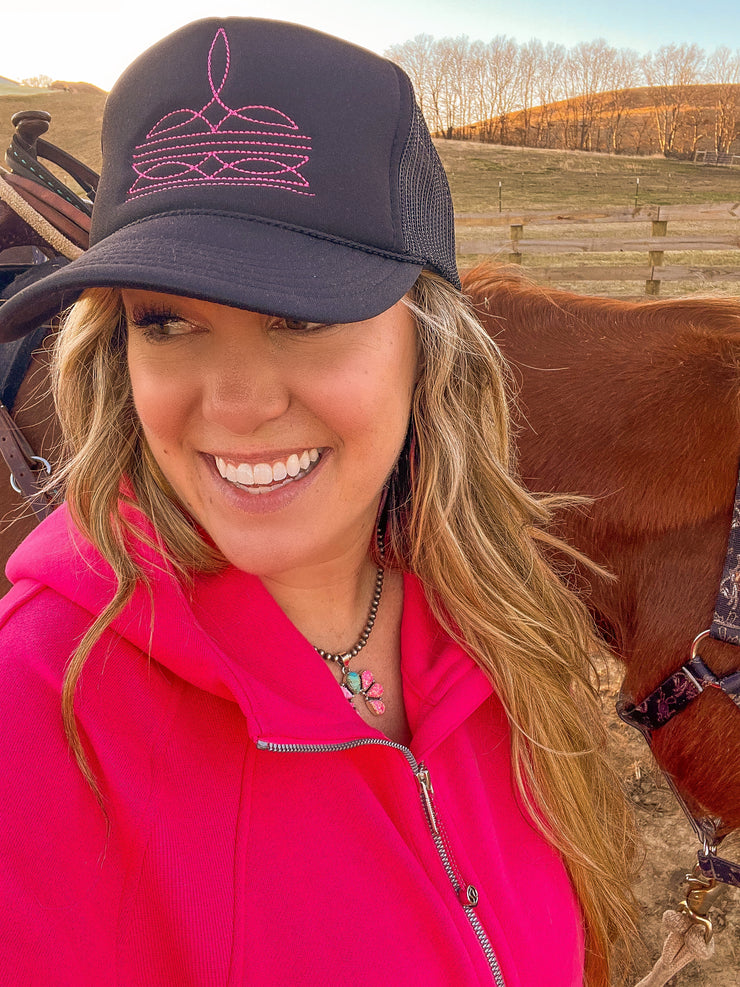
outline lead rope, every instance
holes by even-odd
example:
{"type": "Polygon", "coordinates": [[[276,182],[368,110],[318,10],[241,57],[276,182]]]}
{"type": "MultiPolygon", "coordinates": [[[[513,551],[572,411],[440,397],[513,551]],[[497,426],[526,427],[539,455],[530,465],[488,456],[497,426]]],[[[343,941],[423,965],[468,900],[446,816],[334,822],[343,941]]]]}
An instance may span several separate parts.
{"type": "Polygon", "coordinates": [[[715,881],[705,878],[697,864],[692,873],[686,877],[689,887],[686,897],[675,910],[671,909],[665,911],[662,920],[662,928],[665,938],[661,955],[648,975],[638,982],[635,987],[664,987],[682,969],[692,961],[703,962],[713,955],[715,947],[711,920],[706,915],[718,888],[715,881]]]}
{"type": "Polygon", "coordinates": [[[702,928],[688,916],[673,910],[668,910],[663,913],[662,927],[665,937],[662,953],[651,972],[636,985],[636,987],[664,987],[672,977],[692,961],[705,961],[714,954],[714,940],[706,942],[702,928]]]}

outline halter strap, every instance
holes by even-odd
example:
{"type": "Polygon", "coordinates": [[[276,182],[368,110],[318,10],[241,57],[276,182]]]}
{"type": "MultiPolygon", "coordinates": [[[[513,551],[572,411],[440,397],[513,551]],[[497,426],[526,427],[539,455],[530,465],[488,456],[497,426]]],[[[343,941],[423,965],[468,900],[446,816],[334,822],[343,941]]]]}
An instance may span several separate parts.
{"type": "Polygon", "coordinates": [[[726,553],[720,585],[715,605],[715,610],[710,630],[711,637],[740,646],[740,476],[739,474],[735,495],[732,518],[726,553]]]}
{"type": "Polygon", "coordinates": [[[699,655],[694,655],[687,663],[667,678],[639,704],[633,704],[625,697],[619,697],[618,710],[620,717],[628,723],[650,732],[662,726],[708,688],[720,689],[740,708],[740,671],[719,678],[708,668],[699,655]]]}

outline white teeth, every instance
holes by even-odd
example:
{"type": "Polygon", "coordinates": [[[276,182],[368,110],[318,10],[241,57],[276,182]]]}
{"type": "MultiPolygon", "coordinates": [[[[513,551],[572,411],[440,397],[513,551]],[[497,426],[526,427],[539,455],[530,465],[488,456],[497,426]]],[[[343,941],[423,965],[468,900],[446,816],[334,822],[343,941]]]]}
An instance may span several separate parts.
{"type": "Polygon", "coordinates": [[[254,482],[259,485],[268,485],[273,482],[273,471],[271,465],[264,463],[254,465],[254,482]]]}
{"type": "Polygon", "coordinates": [[[252,465],[248,464],[240,464],[236,470],[236,474],[235,481],[244,484],[250,484],[255,482],[252,465]]]}
{"type": "Polygon", "coordinates": [[[231,482],[246,486],[268,486],[274,482],[280,483],[288,478],[293,478],[319,460],[320,456],[318,449],[314,447],[309,450],[305,450],[299,455],[294,453],[289,456],[285,462],[277,461],[271,464],[267,463],[260,463],[252,465],[248,463],[236,464],[221,457],[215,457],[215,462],[220,475],[231,482]]]}

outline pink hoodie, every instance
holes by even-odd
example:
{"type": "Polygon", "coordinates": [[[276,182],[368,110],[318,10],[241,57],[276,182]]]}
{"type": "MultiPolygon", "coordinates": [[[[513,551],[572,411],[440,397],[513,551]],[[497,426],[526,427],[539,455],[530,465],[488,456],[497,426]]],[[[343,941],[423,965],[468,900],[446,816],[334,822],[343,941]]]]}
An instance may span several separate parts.
{"type": "Polygon", "coordinates": [[[0,605],[0,984],[15,987],[169,987],[349,985],[356,987],[487,985],[514,987],[574,987],[582,983],[583,943],[579,912],[562,862],[520,812],[512,788],[507,720],[484,674],[433,622],[418,581],[406,576],[402,637],[403,694],[414,741],[406,749],[365,724],[342,696],[330,671],[254,577],[234,569],[198,579],[185,591],[144,547],[153,583],[154,616],[142,589],[93,651],[78,686],[76,708],[83,743],[105,799],[110,828],[66,746],[59,700],[63,668],[81,635],[114,591],[110,568],[77,532],[62,507],[27,539],[7,565],[14,587],[0,605]]]}

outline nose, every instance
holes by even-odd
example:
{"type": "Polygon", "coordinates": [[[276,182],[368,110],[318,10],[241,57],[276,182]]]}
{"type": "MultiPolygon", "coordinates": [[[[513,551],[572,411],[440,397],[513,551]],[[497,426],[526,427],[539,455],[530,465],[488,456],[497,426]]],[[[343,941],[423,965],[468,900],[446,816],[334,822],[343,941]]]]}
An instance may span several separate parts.
{"type": "Polygon", "coordinates": [[[259,430],[262,425],[278,419],[287,412],[290,402],[290,392],[284,362],[259,324],[253,319],[250,326],[237,325],[234,332],[222,333],[217,342],[206,372],[203,390],[203,416],[210,422],[236,435],[248,435],[259,430]]]}

